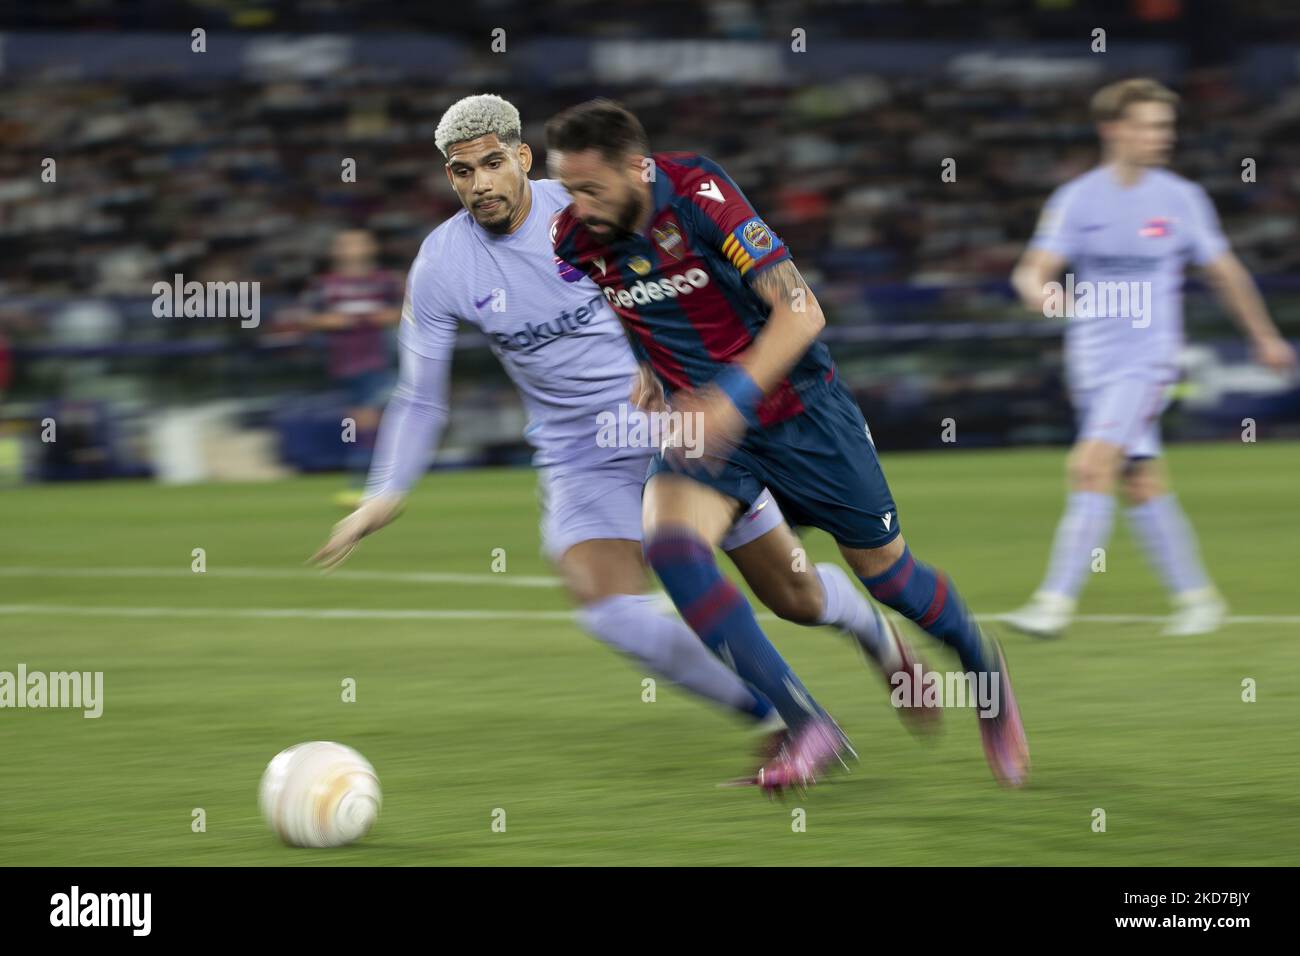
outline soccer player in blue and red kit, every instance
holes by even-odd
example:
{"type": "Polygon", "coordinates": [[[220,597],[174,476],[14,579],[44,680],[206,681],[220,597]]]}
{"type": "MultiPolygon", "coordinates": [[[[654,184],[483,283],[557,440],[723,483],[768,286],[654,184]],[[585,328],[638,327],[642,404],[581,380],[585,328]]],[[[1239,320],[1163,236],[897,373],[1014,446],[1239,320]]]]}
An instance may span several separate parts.
{"type": "Polygon", "coordinates": [[[592,277],[623,322],[636,355],[661,380],[674,410],[694,415],[708,450],[707,468],[670,447],[653,459],[643,497],[644,548],[648,560],[682,615],[703,641],[773,702],[792,731],[789,744],[759,771],[755,782],[769,790],[808,784],[848,748],[841,731],[797,679],[762,631],[747,600],[719,571],[713,550],[733,521],[768,486],[792,523],[825,529],[871,594],[956,651],[966,672],[999,689],[997,706],[983,708],[979,722],[988,762],[1000,783],[1019,787],[1028,775],[1028,748],[1001,649],[984,635],[947,577],[912,557],[904,541],[895,507],[861,411],[842,383],[826,348],[815,339],[825,322],[818,304],[781,242],[718,164],[693,153],[651,153],[641,122],[618,103],[600,98],[559,113],[547,123],[548,163],[574,200],[551,226],[556,258],[592,277]]]}
{"type": "Polygon", "coordinates": [[[324,332],[327,338],[330,377],[347,392],[347,415],[355,422],[356,440],[351,443],[346,462],[354,487],[335,496],[335,502],[350,509],[360,504],[365,477],[373,450],[382,411],[392,386],[390,328],[400,321],[404,290],[402,275],[377,267],[378,246],[375,239],[367,230],[351,229],[338,233],[332,244],[333,270],[314,281],[306,294],[306,305],[312,316],[303,325],[309,329],[324,332]]]}

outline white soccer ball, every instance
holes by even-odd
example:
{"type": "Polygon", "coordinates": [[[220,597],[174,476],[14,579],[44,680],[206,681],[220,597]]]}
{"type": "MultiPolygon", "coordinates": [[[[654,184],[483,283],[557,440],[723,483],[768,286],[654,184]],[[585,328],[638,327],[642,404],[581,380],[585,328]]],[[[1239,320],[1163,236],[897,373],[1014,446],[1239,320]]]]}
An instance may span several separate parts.
{"type": "Polygon", "coordinates": [[[353,842],[366,834],[377,818],[381,804],[381,793],[376,773],[370,763],[354,749],[334,742],[316,741],[295,745],[276,755],[266,767],[259,789],[259,806],[268,826],[287,844],[304,847],[335,847],[353,842]]]}

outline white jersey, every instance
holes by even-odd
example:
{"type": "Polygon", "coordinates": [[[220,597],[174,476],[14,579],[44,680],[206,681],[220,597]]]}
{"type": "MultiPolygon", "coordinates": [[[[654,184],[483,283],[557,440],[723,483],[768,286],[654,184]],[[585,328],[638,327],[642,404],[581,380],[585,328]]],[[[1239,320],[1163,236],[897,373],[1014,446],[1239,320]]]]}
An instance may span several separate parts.
{"type": "Polygon", "coordinates": [[[518,390],[530,418],[525,438],[538,450],[533,463],[544,466],[576,461],[592,463],[648,453],[646,449],[603,447],[597,441],[601,414],[626,403],[636,364],[621,324],[594,283],[584,275],[557,267],[549,232],[553,217],[572,201],[557,181],[531,181],[532,207],[524,223],[513,234],[495,235],[478,226],[468,211],[462,210],[427,236],[410,271],[399,337],[401,344],[426,359],[450,359],[459,322],[466,322],[484,331],[492,349],[518,390]]]}
{"type": "Polygon", "coordinates": [[[1135,375],[1172,382],[1183,338],[1182,289],[1187,264],[1206,265],[1228,250],[1211,201],[1201,187],[1165,169],[1147,169],[1133,186],[1120,185],[1109,166],[1100,166],[1059,187],[1047,202],[1030,246],[1060,255],[1070,263],[1062,298],[1070,301],[1066,339],[1067,370],[1073,388],[1092,388],[1135,375]]]}

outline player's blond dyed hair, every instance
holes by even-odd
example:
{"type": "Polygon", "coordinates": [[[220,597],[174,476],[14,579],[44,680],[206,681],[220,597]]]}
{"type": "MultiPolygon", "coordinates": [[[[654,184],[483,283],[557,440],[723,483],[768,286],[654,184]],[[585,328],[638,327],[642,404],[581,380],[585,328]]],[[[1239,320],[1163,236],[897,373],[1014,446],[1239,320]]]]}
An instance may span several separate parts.
{"type": "Polygon", "coordinates": [[[435,145],[446,157],[452,145],[494,133],[501,142],[516,145],[522,141],[521,117],[517,108],[505,99],[493,94],[478,94],[462,98],[445,111],[435,130],[435,145]]]}
{"type": "Polygon", "coordinates": [[[1091,101],[1091,111],[1094,121],[1101,123],[1121,119],[1130,105],[1146,102],[1166,103],[1176,108],[1180,98],[1176,93],[1152,78],[1138,77],[1115,82],[1103,87],[1095,93],[1091,101]]]}

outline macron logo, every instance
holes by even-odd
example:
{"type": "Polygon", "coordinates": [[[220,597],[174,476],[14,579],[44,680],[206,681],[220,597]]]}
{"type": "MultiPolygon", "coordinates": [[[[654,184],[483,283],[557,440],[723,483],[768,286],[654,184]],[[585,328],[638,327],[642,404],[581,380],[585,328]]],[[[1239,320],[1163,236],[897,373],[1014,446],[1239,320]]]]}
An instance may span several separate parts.
{"type": "Polygon", "coordinates": [[[599,268],[602,276],[605,276],[607,273],[605,259],[602,257],[597,257],[593,259],[594,264],[599,268]]]}
{"type": "Polygon", "coordinates": [[[708,182],[701,185],[698,190],[697,195],[708,198],[720,203],[725,202],[722,192],[714,180],[709,180],[708,182]]]}
{"type": "Polygon", "coordinates": [[[882,521],[886,530],[890,529],[892,521],[892,513],[887,513],[882,517],[882,521]]]}

